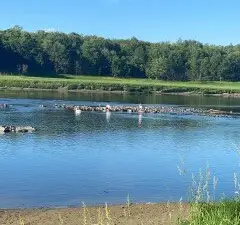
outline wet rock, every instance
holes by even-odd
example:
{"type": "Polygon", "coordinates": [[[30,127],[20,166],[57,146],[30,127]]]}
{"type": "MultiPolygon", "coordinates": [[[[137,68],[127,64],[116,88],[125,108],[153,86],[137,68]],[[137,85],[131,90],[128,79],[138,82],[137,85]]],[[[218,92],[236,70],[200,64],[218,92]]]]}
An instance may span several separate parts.
{"type": "Polygon", "coordinates": [[[18,132],[24,133],[28,132],[32,132],[35,131],[35,128],[34,128],[30,126],[12,126],[2,125],[4,126],[0,126],[0,132],[3,133],[18,132]]]}
{"type": "Polygon", "coordinates": [[[143,113],[150,114],[148,113],[161,114],[165,114],[169,113],[175,115],[194,115],[192,114],[198,115],[219,116],[225,116],[232,115],[230,116],[239,115],[240,117],[240,113],[226,112],[228,111],[210,109],[210,110],[199,109],[195,108],[180,107],[164,106],[145,106],[141,105],[137,106],[127,106],[115,105],[110,107],[109,105],[105,106],[100,105],[98,106],[87,106],[81,105],[83,106],[66,106],[63,108],[70,110],[74,110],[74,108],[78,107],[81,111],[85,111],[104,112],[114,112],[135,113],[143,113]]]}

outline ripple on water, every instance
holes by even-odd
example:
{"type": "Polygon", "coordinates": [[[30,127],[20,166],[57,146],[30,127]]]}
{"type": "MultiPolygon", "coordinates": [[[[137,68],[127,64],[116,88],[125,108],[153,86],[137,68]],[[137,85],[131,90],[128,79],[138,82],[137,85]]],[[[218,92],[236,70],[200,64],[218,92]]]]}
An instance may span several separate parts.
{"type": "MultiPolygon", "coordinates": [[[[73,112],[51,107],[65,101],[58,101],[34,99],[29,100],[25,99],[3,99],[13,106],[8,110],[0,110],[0,124],[29,125],[37,128],[37,132],[26,134],[8,134],[0,135],[0,162],[1,166],[0,175],[4,182],[0,182],[0,207],[61,206],[79,204],[82,200],[89,204],[101,203],[106,201],[110,203],[116,203],[125,202],[128,193],[134,201],[156,201],[179,200],[181,196],[187,199],[189,187],[191,183],[191,172],[197,173],[200,168],[204,169],[208,164],[214,174],[219,177],[219,195],[223,192],[231,195],[233,187],[233,173],[239,169],[239,156],[236,150],[240,138],[239,130],[240,120],[236,118],[216,118],[204,116],[159,114],[143,114],[140,118],[139,114],[111,113],[107,118],[106,113],[83,112],[77,117],[73,112]],[[185,176],[179,176],[178,166],[186,172],[185,176]],[[43,109],[39,108],[40,103],[49,106],[43,109]]],[[[91,101],[84,104],[93,104],[91,101]]]]}

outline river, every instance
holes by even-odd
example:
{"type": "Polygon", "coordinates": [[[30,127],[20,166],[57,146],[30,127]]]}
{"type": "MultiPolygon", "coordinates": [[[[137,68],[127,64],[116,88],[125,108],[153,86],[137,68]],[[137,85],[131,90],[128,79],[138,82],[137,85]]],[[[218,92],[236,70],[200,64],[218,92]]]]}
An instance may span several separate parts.
{"type": "Polygon", "coordinates": [[[117,204],[126,202],[128,197],[134,202],[143,202],[188,201],[190,197],[189,191],[193,184],[192,174],[198,184],[199,178],[199,170],[204,176],[206,170],[210,173],[209,188],[212,198],[217,199],[223,196],[231,197],[235,196],[234,177],[238,175],[240,159],[239,151],[240,147],[240,117],[218,117],[194,115],[156,114],[145,114],[113,112],[109,114],[102,112],[82,112],[79,116],[70,111],[53,106],[62,104],[79,105],[117,104],[126,105],[149,104],[193,107],[198,108],[210,108],[240,111],[240,100],[236,98],[229,98],[194,96],[148,95],[93,93],[78,93],[34,92],[0,91],[0,103],[10,104],[10,109],[0,109],[0,124],[23,125],[29,125],[35,127],[36,131],[32,133],[12,133],[0,135],[0,208],[30,207],[77,206],[84,202],[88,205],[100,204],[106,202],[110,204],[117,204]],[[219,180],[215,191],[213,187],[213,176],[219,180]],[[38,107],[46,104],[45,108],[38,107]]]}

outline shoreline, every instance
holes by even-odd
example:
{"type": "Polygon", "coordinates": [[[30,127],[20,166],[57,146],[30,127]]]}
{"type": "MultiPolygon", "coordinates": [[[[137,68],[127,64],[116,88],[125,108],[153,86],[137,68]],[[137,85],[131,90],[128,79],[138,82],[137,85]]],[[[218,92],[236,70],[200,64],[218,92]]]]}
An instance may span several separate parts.
{"type": "Polygon", "coordinates": [[[150,94],[152,93],[165,95],[169,94],[180,95],[197,95],[233,97],[240,97],[240,82],[218,81],[174,81],[158,80],[134,78],[121,78],[101,76],[79,75],[80,76],[66,75],[63,77],[46,77],[15,75],[4,75],[0,77],[0,90],[43,90],[63,92],[85,92],[118,93],[139,93],[150,94]]]}
{"type": "Polygon", "coordinates": [[[178,92],[171,92],[153,91],[148,93],[135,91],[135,92],[116,90],[97,90],[99,89],[94,90],[82,89],[77,89],[73,90],[65,88],[52,89],[40,88],[29,88],[9,87],[0,87],[0,91],[31,91],[36,92],[40,91],[47,92],[66,93],[90,93],[115,94],[140,94],[159,95],[167,95],[186,96],[207,96],[214,97],[233,98],[240,98],[240,93],[220,93],[208,94],[201,92],[188,91],[178,92]]]}
{"type": "Polygon", "coordinates": [[[38,225],[43,224],[47,225],[54,224],[66,224],[70,225],[81,224],[100,224],[100,220],[104,224],[120,224],[124,225],[151,224],[160,224],[164,225],[177,224],[178,219],[185,219],[189,217],[190,213],[190,203],[182,203],[173,202],[169,203],[161,203],[129,204],[110,205],[90,206],[74,207],[52,208],[33,208],[11,209],[0,209],[0,224],[18,224],[21,220],[25,224],[38,225]]]}

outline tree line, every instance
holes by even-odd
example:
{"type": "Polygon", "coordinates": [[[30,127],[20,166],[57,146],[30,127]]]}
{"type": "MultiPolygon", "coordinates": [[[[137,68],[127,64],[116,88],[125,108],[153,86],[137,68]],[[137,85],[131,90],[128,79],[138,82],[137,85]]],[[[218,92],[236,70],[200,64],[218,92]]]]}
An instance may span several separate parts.
{"type": "Polygon", "coordinates": [[[86,36],[75,33],[47,32],[40,30],[36,32],[30,32],[24,31],[19,25],[9,29],[0,31],[0,74],[20,74],[46,76],[59,76],[59,74],[90,75],[121,77],[146,78],[168,80],[188,81],[189,80],[219,80],[240,81],[240,45],[236,45],[220,46],[205,44],[192,40],[179,40],[175,43],[165,42],[153,43],[141,41],[134,37],[126,40],[112,40],[94,36],[86,36]]]}

